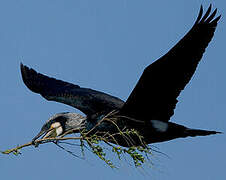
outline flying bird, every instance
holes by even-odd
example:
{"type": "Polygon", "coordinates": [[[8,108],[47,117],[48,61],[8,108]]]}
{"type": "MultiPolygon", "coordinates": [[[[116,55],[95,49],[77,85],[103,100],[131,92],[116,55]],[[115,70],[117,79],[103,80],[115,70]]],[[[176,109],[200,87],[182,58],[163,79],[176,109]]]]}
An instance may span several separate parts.
{"type": "Polygon", "coordinates": [[[207,47],[213,36],[218,22],[221,16],[215,17],[217,10],[216,8],[211,14],[211,4],[203,16],[203,7],[201,6],[197,19],[188,33],[171,49],[163,56],[159,59],[145,68],[138,82],[129,97],[125,102],[118,98],[108,94],[88,88],[84,88],[77,85],[53,78],[47,76],[37,72],[33,69],[21,64],[22,79],[26,86],[32,91],[39,94],[46,99],[50,101],[54,101],[66,104],[78,109],[83,112],[85,116],[75,113],[70,112],[58,113],[51,117],[42,127],[38,135],[33,138],[33,142],[43,135],[43,138],[52,137],[57,137],[61,136],[67,132],[74,133],[78,133],[84,130],[102,134],[106,133],[110,134],[109,142],[118,143],[119,145],[128,147],[133,146],[139,146],[143,142],[147,144],[171,140],[176,138],[180,138],[198,136],[203,136],[220,133],[221,132],[189,128],[169,121],[174,112],[174,110],[178,101],[177,98],[186,85],[190,80],[207,47]],[[123,131],[128,130],[136,130],[141,136],[142,140],[135,135],[131,135],[130,141],[118,133],[119,129],[123,131]],[[109,117],[113,122],[104,119],[109,117]]]}

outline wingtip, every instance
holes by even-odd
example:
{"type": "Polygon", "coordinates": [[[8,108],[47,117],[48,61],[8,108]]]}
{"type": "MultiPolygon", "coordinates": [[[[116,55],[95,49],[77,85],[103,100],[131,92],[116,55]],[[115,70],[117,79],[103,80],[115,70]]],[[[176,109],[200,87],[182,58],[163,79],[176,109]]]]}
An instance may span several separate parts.
{"type": "Polygon", "coordinates": [[[210,3],[208,10],[211,11],[212,7],[212,3],[210,3]]]}
{"type": "Polygon", "coordinates": [[[222,15],[220,14],[216,19],[215,17],[215,21],[218,22],[222,15]]]}
{"type": "Polygon", "coordinates": [[[37,88],[32,86],[34,78],[36,73],[37,72],[32,69],[33,68],[26,67],[28,66],[21,64],[23,63],[20,63],[20,67],[22,79],[24,83],[31,91],[35,92],[38,90],[36,90],[37,88]]]}
{"type": "Polygon", "coordinates": [[[212,8],[212,4],[211,3],[203,17],[202,18],[200,22],[201,23],[205,22],[205,21],[208,17],[210,13],[212,8]]]}
{"type": "Polygon", "coordinates": [[[198,16],[195,23],[196,24],[199,22],[202,16],[203,12],[203,6],[201,4],[198,16]]]}
{"type": "Polygon", "coordinates": [[[20,67],[22,75],[29,71],[33,71],[36,72],[34,69],[30,68],[22,63],[20,63],[20,67]]]}
{"type": "Polygon", "coordinates": [[[23,79],[23,73],[24,75],[23,71],[24,73],[24,67],[25,67],[21,61],[20,66],[20,68],[22,76],[23,79]]]}
{"type": "Polygon", "coordinates": [[[201,11],[203,11],[203,5],[201,3],[200,10],[201,11]]]}
{"type": "Polygon", "coordinates": [[[21,73],[25,72],[26,68],[29,68],[21,62],[20,65],[21,73]]]}
{"type": "Polygon", "coordinates": [[[24,67],[23,63],[21,61],[20,63],[20,69],[23,69],[24,67]]]}
{"type": "Polygon", "coordinates": [[[218,23],[216,22],[220,19],[221,15],[214,19],[215,15],[216,15],[218,10],[217,8],[211,13],[212,8],[212,4],[210,4],[207,10],[203,16],[203,14],[204,10],[203,12],[203,5],[201,5],[198,17],[196,21],[195,20],[195,24],[206,23],[212,23],[210,24],[218,23]]]}
{"type": "Polygon", "coordinates": [[[26,66],[22,64],[24,63],[20,63],[20,68],[23,81],[24,81],[26,73],[26,68],[29,68],[26,66]]]}

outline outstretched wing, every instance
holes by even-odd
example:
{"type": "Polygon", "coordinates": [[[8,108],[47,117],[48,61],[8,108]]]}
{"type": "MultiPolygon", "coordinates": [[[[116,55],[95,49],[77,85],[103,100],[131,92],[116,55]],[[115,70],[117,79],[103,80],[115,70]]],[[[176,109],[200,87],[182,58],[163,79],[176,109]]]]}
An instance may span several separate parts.
{"type": "Polygon", "coordinates": [[[177,102],[177,98],[182,90],[183,90],[193,75],[198,64],[201,59],[206,47],[211,40],[214,34],[215,29],[220,16],[214,19],[217,9],[211,14],[211,5],[203,17],[203,10],[202,5],[198,17],[194,25],[188,33],[165,55],[147,67],[146,68],[143,73],[137,84],[122,108],[121,113],[130,117],[141,120],[147,121],[152,119],[156,119],[164,121],[168,121],[173,114],[177,102]]]}
{"type": "Polygon", "coordinates": [[[21,72],[23,81],[28,88],[32,91],[40,94],[46,99],[52,101],[60,102],[71,106],[76,108],[80,110],[87,115],[92,115],[99,112],[105,111],[109,111],[121,108],[124,103],[123,101],[116,97],[111,96],[107,94],[90,89],[85,88],[81,88],[80,86],[52,78],[36,72],[36,71],[21,64],[21,72]]]}

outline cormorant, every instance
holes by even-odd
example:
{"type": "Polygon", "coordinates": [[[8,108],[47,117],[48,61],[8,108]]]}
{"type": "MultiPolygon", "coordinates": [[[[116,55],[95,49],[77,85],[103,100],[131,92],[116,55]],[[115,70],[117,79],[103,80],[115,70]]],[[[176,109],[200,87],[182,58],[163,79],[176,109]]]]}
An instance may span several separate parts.
{"type": "Polygon", "coordinates": [[[114,136],[108,141],[124,146],[139,146],[143,142],[147,144],[158,142],[166,141],[177,138],[192,136],[204,136],[218,133],[220,132],[196,129],[192,129],[169,121],[174,112],[179,94],[190,80],[195,71],[198,64],[208,44],[211,40],[214,34],[218,22],[221,16],[216,17],[217,9],[211,13],[211,4],[203,17],[203,9],[201,5],[198,17],[193,26],[187,34],[166,54],[156,61],[145,68],[142,75],[126,102],[118,98],[99,91],[81,87],[64,81],[58,80],[36,72],[36,71],[21,64],[21,70],[23,81],[30,90],[41,95],[47,100],[54,101],[66,104],[76,108],[83,112],[87,116],[83,116],[76,113],[60,113],[53,116],[44,124],[37,136],[33,137],[33,142],[44,134],[44,138],[49,137],[57,137],[62,135],[66,132],[77,133],[83,130],[90,131],[101,134],[107,133],[114,136]],[[131,130],[133,129],[141,135],[142,140],[133,134],[130,141],[128,141],[117,132],[123,130],[131,130]],[[108,117],[113,120],[111,122],[103,119],[108,117]]]}

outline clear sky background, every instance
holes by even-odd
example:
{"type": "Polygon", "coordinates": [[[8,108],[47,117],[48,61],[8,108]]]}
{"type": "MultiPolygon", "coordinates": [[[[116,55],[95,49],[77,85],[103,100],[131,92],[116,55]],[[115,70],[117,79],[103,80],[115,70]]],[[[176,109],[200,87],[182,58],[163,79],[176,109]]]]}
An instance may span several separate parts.
{"type": "MultiPolygon", "coordinates": [[[[1,98],[0,105],[1,119],[0,134],[1,138],[0,145],[0,151],[31,140],[46,120],[55,113],[67,111],[80,112],[68,106],[53,102],[48,102],[40,96],[29,91],[22,82],[19,67],[20,61],[38,71],[60,79],[108,93],[126,100],[136,83],[145,67],[164,54],[180,40],[191,27],[196,20],[201,3],[206,11],[210,3],[219,10],[217,14],[222,14],[222,18],[219,23],[214,37],[203,57],[192,80],[180,96],[175,113],[171,121],[190,127],[221,131],[226,133],[226,119],[225,115],[226,99],[226,57],[225,53],[226,41],[226,2],[222,0],[207,1],[201,0],[157,0],[65,0],[0,0],[0,86],[1,98]]],[[[16,179],[31,180],[49,179],[60,180],[64,178],[68,180],[77,179],[128,179],[132,180],[143,179],[166,180],[170,179],[179,180],[203,179],[210,180],[214,179],[221,180],[226,179],[226,135],[221,135],[181,139],[155,144],[158,149],[170,157],[156,153],[151,159],[155,164],[143,169],[137,169],[122,161],[120,170],[112,170],[91,153],[86,152],[86,160],[77,159],[51,144],[42,145],[38,148],[29,147],[24,149],[20,157],[0,155],[0,179],[16,179]]]]}

